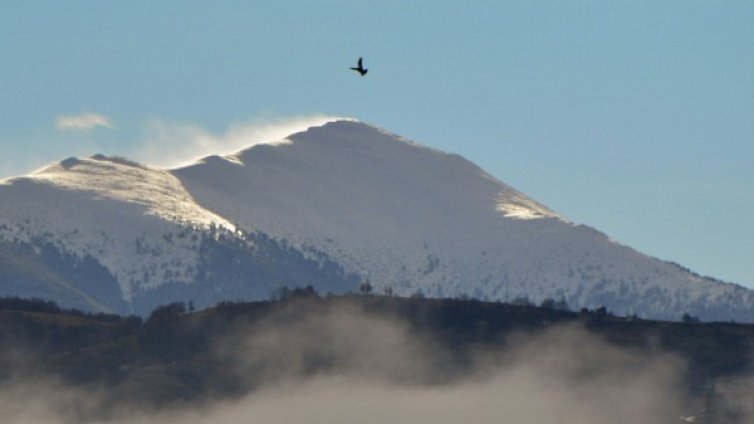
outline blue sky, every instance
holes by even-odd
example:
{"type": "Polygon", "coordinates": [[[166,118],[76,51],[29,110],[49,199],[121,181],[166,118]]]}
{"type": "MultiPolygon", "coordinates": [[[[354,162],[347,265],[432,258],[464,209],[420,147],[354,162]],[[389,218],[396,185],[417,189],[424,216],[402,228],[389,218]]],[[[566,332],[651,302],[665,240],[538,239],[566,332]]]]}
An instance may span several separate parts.
{"type": "MultiPolygon", "coordinates": [[[[356,117],[425,144],[459,153],[573,221],[588,224],[641,251],[682,264],[698,272],[754,287],[754,78],[754,2],[742,1],[395,1],[111,1],[8,1],[0,3],[0,177],[23,173],[62,157],[98,153],[138,155],[163,127],[169,136],[189,133],[222,134],[230,127],[319,114],[356,117]],[[346,69],[362,54],[370,71],[363,79],[346,69]],[[87,131],[79,121],[64,118],[91,113],[87,131]]],[[[168,156],[176,142],[154,154],[168,156]]]]}

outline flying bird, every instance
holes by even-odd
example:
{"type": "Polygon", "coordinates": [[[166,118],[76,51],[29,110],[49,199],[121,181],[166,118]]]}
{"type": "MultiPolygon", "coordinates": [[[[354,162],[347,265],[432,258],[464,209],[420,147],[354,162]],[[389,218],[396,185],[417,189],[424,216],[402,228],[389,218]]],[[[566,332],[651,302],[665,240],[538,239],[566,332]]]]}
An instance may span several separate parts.
{"type": "Polygon", "coordinates": [[[368,70],[363,67],[363,61],[361,56],[358,60],[358,64],[357,67],[351,67],[350,69],[355,71],[359,73],[361,76],[365,76],[367,74],[368,70]]]}

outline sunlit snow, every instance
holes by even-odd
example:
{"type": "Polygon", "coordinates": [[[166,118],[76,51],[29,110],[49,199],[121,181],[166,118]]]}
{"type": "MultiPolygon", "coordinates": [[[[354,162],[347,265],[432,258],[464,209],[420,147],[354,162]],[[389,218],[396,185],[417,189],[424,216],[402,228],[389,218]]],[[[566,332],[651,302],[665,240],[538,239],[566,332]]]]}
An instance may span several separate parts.
{"type": "MultiPolygon", "coordinates": [[[[377,291],[389,287],[396,295],[463,296],[510,301],[524,295],[536,302],[548,297],[567,299],[574,307],[612,301],[624,309],[617,312],[677,318],[688,307],[715,309],[718,301],[744,309],[754,304],[750,291],[696,275],[681,267],[654,259],[614,242],[596,230],[568,222],[553,211],[502,182],[464,158],[421,145],[362,122],[327,118],[316,126],[304,126],[297,134],[269,132],[277,138],[257,139],[242,149],[217,151],[184,167],[168,170],[101,155],[82,159],[71,158],[44,168],[28,176],[0,181],[0,239],[25,241],[43,239],[70,252],[94,257],[117,278],[126,301],[136,292],[161,285],[166,281],[192,283],[199,258],[198,245],[190,239],[168,240],[170,234],[183,228],[213,226],[262,232],[300,248],[315,248],[352,272],[371,280],[377,291]]],[[[235,147],[250,133],[238,130],[227,135],[235,147]]]]}

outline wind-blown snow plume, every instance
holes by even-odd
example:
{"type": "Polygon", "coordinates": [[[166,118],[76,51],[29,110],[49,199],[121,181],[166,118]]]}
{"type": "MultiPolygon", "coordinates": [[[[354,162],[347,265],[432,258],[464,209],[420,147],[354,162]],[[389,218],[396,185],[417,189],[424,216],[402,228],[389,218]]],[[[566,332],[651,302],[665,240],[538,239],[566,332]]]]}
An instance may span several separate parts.
{"type": "Polygon", "coordinates": [[[144,141],[137,143],[130,156],[150,165],[170,168],[188,164],[200,158],[211,155],[230,155],[240,150],[259,144],[277,142],[294,133],[337,120],[348,119],[324,115],[314,115],[302,117],[269,119],[254,119],[250,121],[231,125],[222,133],[213,133],[196,124],[186,123],[176,123],[157,119],[147,125],[144,141]]]}
{"type": "Polygon", "coordinates": [[[111,128],[115,128],[111,120],[111,119],[103,115],[95,113],[84,113],[77,115],[65,115],[57,117],[55,121],[57,129],[63,131],[87,131],[98,127],[111,128]]]}

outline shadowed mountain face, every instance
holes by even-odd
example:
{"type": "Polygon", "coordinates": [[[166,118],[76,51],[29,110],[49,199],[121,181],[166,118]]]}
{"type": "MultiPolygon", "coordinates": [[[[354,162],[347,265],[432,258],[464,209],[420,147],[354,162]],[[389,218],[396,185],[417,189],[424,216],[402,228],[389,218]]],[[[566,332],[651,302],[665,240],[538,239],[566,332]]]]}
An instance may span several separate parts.
{"type": "MultiPolygon", "coordinates": [[[[165,171],[122,160],[99,156],[81,160],[69,160],[29,176],[0,183],[0,238],[11,244],[26,244],[32,251],[42,244],[76,258],[89,258],[110,274],[108,305],[143,312],[147,306],[178,300],[200,299],[200,305],[223,299],[265,299],[275,287],[312,284],[320,291],[349,291],[368,278],[379,293],[388,288],[399,295],[421,294],[440,297],[466,296],[505,301],[525,297],[536,303],[548,298],[567,301],[572,308],[605,306],[617,313],[676,319],[687,312],[705,319],[754,321],[754,298],[749,290],[696,275],[679,266],[654,259],[612,241],[598,231],[566,221],[546,207],[501,182],[462,157],[427,148],[359,121],[336,121],[289,136],[286,140],[255,146],[228,157],[210,156],[189,167],[165,171]],[[63,207],[54,207],[49,199],[61,199],[63,207]]],[[[6,278],[0,285],[7,294],[23,294],[24,283],[6,278]]],[[[76,289],[88,295],[91,281],[76,289]]]]}

